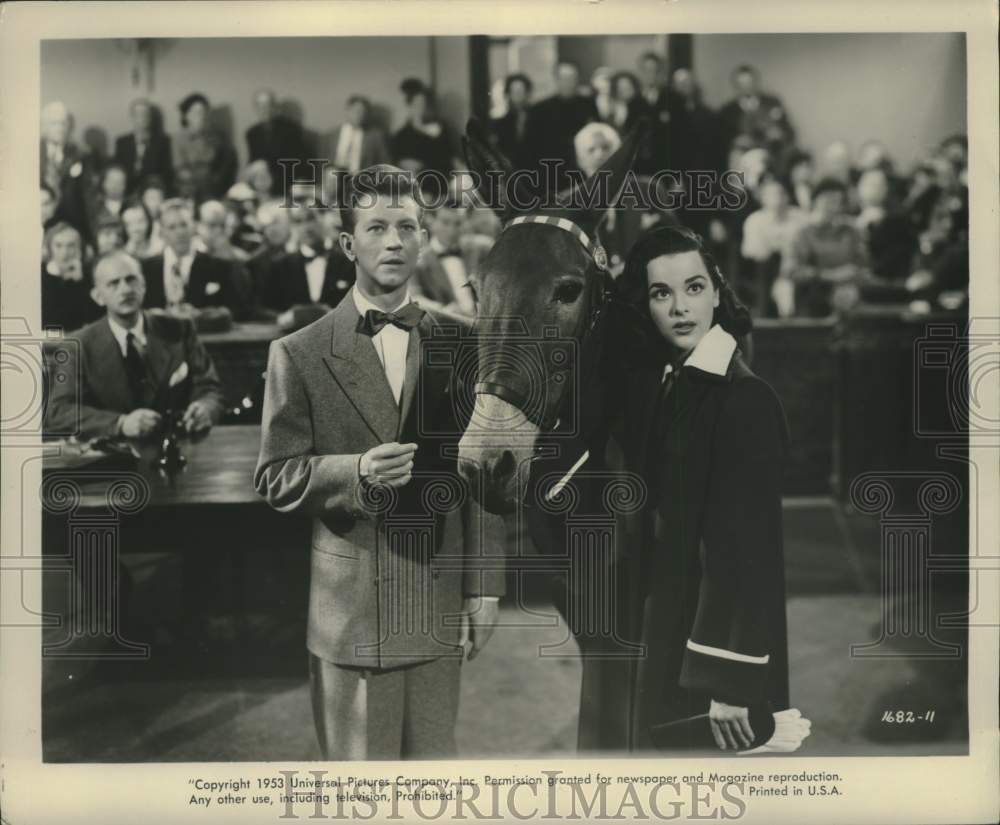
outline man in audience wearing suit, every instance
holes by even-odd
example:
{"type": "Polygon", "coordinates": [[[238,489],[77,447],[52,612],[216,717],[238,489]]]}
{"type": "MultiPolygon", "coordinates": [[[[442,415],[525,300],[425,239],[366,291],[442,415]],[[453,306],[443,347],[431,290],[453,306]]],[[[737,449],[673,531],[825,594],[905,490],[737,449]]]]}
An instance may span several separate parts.
{"type": "Polygon", "coordinates": [[[168,190],[172,188],[173,172],[172,147],[170,137],[155,126],[153,106],[148,100],[140,98],[133,101],[130,106],[129,112],[133,127],[131,132],[120,136],[116,139],[114,158],[126,170],[128,177],[128,194],[135,194],[144,179],[153,174],[163,180],[168,190]]]}
{"type": "Polygon", "coordinates": [[[657,53],[649,51],[641,55],[637,64],[641,95],[647,105],[652,122],[647,145],[640,148],[636,163],[637,172],[651,175],[662,169],[678,167],[671,165],[671,157],[669,149],[671,112],[669,102],[669,94],[664,82],[664,67],[663,60],[657,53]]]}
{"type": "Polygon", "coordinates": [[[249,300],[232,263],[197,251],[194,245],[194,218],[186,202],[174,199],[163,203],[160,214],[161,233],[165,244],[164,253],[142,260],[142,269],[146,282],[147,298],[146,305],[150,307],[171,308],[187,304],[196,308],[209,307],[228,307],[236,320],[243,320],[248,314],[249,300]]]}
{"type": "Polygon", "coordinates": [[[101,313],[100,307],[91,298],[91,274],[82,261],[82,246],[80,233],[71,225],[65,222],[58,222],[47,231],[45,237],[45,259],[41,266],[42,325],[46,327],[59,327],[66,331],[74,330],[98,318],[101,313]]]}
{"type": "Polygon", "coordinates": [[[262,299],[263,306],[282,313],[295,305],[320,304],[335,308],[354,283],[355,277],[354,266],[339,249],[327,251],[324,247],[321,229],[315,211],[306,206],[299,206],[293,211],[303,218],[299,223],[299,245],[297,249],[274,260],[268,268],[262,299]]]}
{"type": "MultiPolygon", "coordinates": [[[[272,177],[272,194],[280,195],[283,189],[284,175],[283,168],[277,163],[281,159],[304,161],[306,156],[303,133],[301,126],[278,112],[276,98],[273,90],[261,89],[254,95],[254,106],[260,120],[247,130],[248,162],[263,160],[267,163],[272,177]]],[[[300,169],[299,176],[304,173],[300,169]]]]}
{"type": "Polygon", "coordinates": [[[191,433],[204,433],[220,419],[223,408],[221,386],[212,361],[198,339],[191,321],[163,314],[143,312],[144,281],[137,261],[120,250],[100,259],[94,270],[93,299],[106,310],[106,316],[85,326],[73,336],[79,346],[64,348],[69,358],[65,374],[79,376],[79,386],[70,386],[69,382],[55,382],[46,410],[47,431],[76,432],[83,438],[110,437],[148,438],[158,432],[168,409],[180,415],[184,428],[191,433]]]}
{"type": "Polygon", "coordinates": [[[474,279],[481,261],[493,246],[490,240],[477,235],[463,233],[465,222],[465,210],[460,204],[449,202],[435,210],[430,226],[430,241],[422,251],[417,271],[410,285],[411,294],[424,309],[442,309],[474,318],[476,313],[474,279]]]}
{"type": "MultiPolygon", "coordinates": [[[[596,105],[591,97],[579,93],[579,71],[575,64],[568,62],[558,63],[555,74],[557,89],[556,93],[534,105],[529,113],[527,146],[534,148],[535,165],[543,176],[544,189],[544,168],[540,162],[545,159],[562,161],[562,172],[577,169],[573,139],[583,126],[598,119],[596,105]]],[[[563,175],[556,175],[556,188],[562,188],[569,180],[563,175]]]]}
{"type": "Polygon", "coordinates": [[[125,167],[114,160],[102,170],[98,190],[89,204],[89,221],[91,237],[97,239],[97,226],[103,224],[110,220],[120,220],[124,211],[127,189],[127,173],[125,167]]]}
{"type": "Polygon", "coordinates": [[[503,591],[503,521],[482,512],[460,484],[454,455],[461,428],[454,402],[453,371],[423,356],[426,344],[457,342],[458,336],[441,335],[445,322],[411,303],[408,288],[424,240],[419,207],[402,171],[394,167],[376,167],[356,175],[344,197],[342,247],[356,266],[357,283],[337,308],[309,326],[271,344],[259,459],[254,478],[256,489],[276,510],[313,516],[308,633],[313,713],[323,759],[341,760],[454,757],[460,670],[465,646],[471,642],[471,658],[489,639],[498,615],[496,599],[503,591]],[[396,175],[394,187],[376,175],[396,175]]]}
{"type": "Polygon", "coordinates": [[[758,70],[751,65],[742,65],[733,70],[731,80],[736,96],[718,110],[725,153],[730,152],[734,140],[741,136],[749,138],[753,145],[767,147],[781,175],[787,170],[789,152],[794,148],[795,133],[781,100],[776,96],[761,91],[758,70]]]}
{"type": "Polygon", "coordinates": [[[40,162],[41,182],[47,184],[55,194],[58,204],[56,214],[59,219],[69,222],[80,231],[85,240],[89,240],[88,208],[87,199],[93,173],[92,163],[71,139],[73,123],[71,114],[63,103],[56,101],[47,104],[42,108],[41,121],[40,162]]]}
{"type": "Polygon", "coordinates": [[[352,95],[348,98],[346,110],[347,117],[344,123],[333,132],[327,154],[333,167],[353,174],[367,167],[388,162],[389,154],[386,138],[382,130],[369,124],[370,110],[370,101],[361,95],[352,95]]]}

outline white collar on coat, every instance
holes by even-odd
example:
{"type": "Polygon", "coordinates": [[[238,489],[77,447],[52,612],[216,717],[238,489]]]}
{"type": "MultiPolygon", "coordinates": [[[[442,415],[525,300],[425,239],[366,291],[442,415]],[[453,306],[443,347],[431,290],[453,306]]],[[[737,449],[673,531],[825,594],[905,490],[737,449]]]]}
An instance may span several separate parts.
{"type": "MultiPolygon", "coordinates": [[[[714,324],[702,338],[685,360],[683,366],[696,368],[704,372],[724,377],[727,373],[730,362],[737,347],[737,343],[734,337],[724,330],[719,324],[714,324]]],[[[663,378],[674,369],[669,363],[665,368],[663,378]]]]}

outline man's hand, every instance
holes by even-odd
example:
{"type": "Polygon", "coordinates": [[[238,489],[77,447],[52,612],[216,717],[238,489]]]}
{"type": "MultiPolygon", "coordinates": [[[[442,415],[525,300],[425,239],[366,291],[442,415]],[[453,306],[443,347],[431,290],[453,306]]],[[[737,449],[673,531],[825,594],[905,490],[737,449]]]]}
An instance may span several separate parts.
{"type": "Polygon", "coordinates": [[[471,643],[467,657],[470,661],[476,657],[492,636],[499,616],[498,598],[492,597],[470,596],[466,598],[463,605],[462,618],[459,639],[459,643],[465,650],[467,643],[471,643]]]}
{"type": "Polygon", "coordinates": [[[196,400],[190,403],[185,412],[182,419],[182,423],[186,432],[190,433],[206,431],[211,428],[212,424],[211,414],[207,405],[203,402],[196,400]]]}
{"type": "Polygon", "coordinates": [[[121,433],[130,438],[143,438],[155,432],[161,423],[161,415],[153,410],[145,408],[139,408],[124,416],[121,422],[121,433]]]}
{"type": "Polygon", "coordinates": [[[748,747],[753,743],[754,734],[749,722],[749,711],[747,707],[739,707],[719,702],[713,699],[710,705],[709,717],[714,738],[719,748],[723,750],[729,749],[736,750],[748,747]]]}
{"type": "Polygon", "coordinates": [[[412,479],[413,460],[417,447],[415,443],[400,444],[395,441],[376,446],[362,455],[359,465],[359,472],[362,480],[372,483],[384,484],[394,487],[402,487],[412,479]]]}

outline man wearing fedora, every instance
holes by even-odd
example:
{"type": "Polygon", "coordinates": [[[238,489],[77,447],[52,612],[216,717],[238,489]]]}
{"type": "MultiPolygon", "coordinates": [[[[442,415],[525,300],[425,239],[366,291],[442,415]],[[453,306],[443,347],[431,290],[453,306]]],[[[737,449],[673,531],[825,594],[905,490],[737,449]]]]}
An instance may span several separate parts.
{"type": "Polygon", "coordinates": [[[347,180],[340,244],[356,269],[356,283],[335,309],[305,328],[273,343],[269,354],[260,454],[253,482],[258,492],[275,510],[312,515],[311,576],[307,638],[314,719],[323,758],[342,760],[454,757],[460,671],[466,654],[472,659],[492,635],[504,586],[502,519],[480,511],[457,473],[455,448],[460,434],[452,371],[423,356],[427,346],[461,338],[447,322],[411,302],[408,286],[426,238],[408,174],[392,166],[373,166],[347,180]]]}

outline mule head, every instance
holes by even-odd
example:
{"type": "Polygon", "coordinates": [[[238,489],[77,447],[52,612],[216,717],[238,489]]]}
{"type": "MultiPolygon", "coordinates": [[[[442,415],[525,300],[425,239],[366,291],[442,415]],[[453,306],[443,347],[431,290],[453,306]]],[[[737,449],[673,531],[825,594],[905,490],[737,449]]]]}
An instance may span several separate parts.
{"type": "Polygon", "coordinates": [[[505,228],[478,271],[478,372],[474,408],[459,445],[459,468],[480,503],[491,512],[511,512],[524,492],[539,434],[580,415],[573,405],[583,368],[580,352],[610,283],[597,236],[597,228],[624,185],[644,128],[629,134],[618,149],[588,180],[578,180],[570,190],[550,195],[531,185],[525,172],[513,169],[508,160],[488,143],[479,123],[471,120],[463,142],[467,160],[481,197],[499,214],[505,228]]]}

